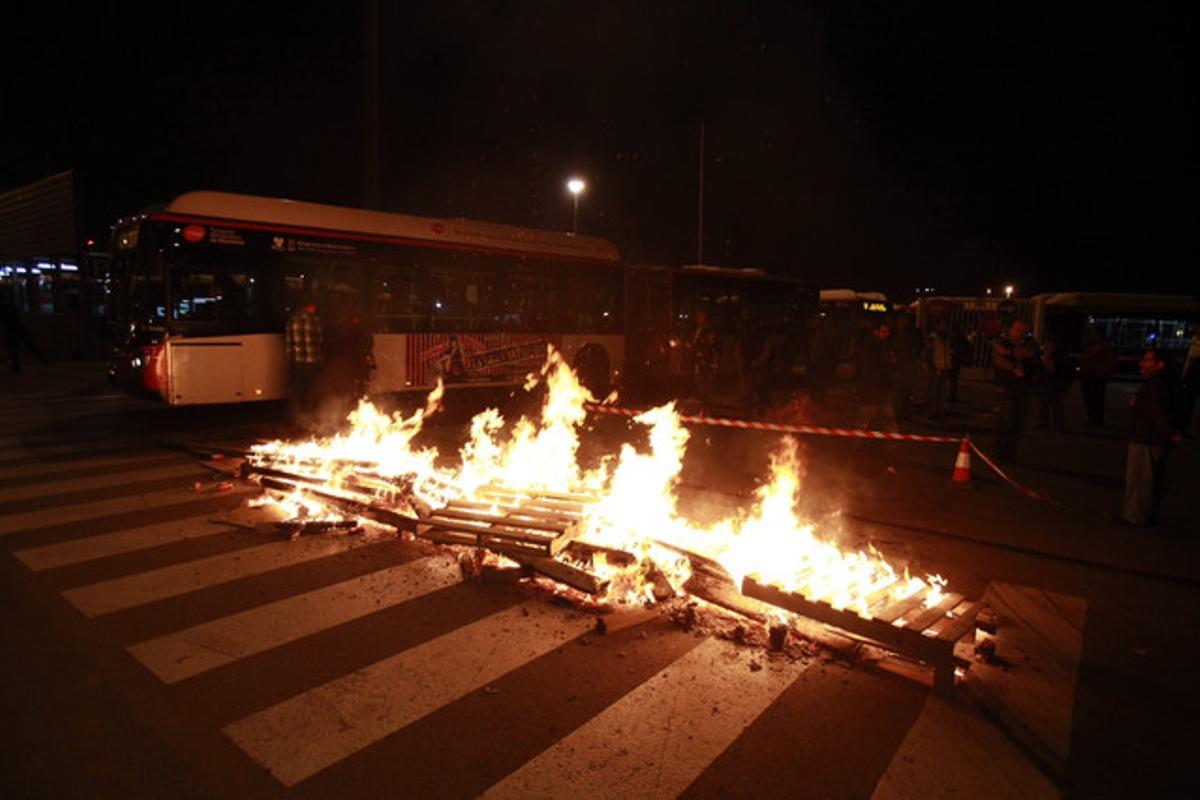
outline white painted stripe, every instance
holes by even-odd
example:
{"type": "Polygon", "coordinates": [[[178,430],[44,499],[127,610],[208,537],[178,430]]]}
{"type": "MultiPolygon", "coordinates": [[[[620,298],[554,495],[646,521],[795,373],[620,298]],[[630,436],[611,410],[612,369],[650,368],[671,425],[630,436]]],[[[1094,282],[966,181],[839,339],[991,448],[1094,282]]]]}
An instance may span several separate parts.
{"type": "Polygon", "coordinates": [[[21,500],[86,490],[118,487],[129,484],[192,475],[200,475],[207,472],[197,460],[183,463],[160,466],[150,469],[116,473],[100,471],[93,476],[62,481],[55,480],[54,475],[47,475],[44,482],[0,490],[0,503],[15,500],[21,500]]]}
{"type": "Polygon", "coordinates": [[[1027,760],[1010,740],[997,728],[968,707],[948,702],[930,694],[921,713],[898,748],[872,794],[872,800],[921,800],[932,796],[1006,798],[1014,800],[1060,798],[1061,794],[1045,776],[1027,760]]]}
{"type": "MultiPolygon", "coordinates": [[[[112,467],[164,458],[173,455],[173,451],[162,449],[156,449],[117,454],[111,454],[100,457],[87,459],[76,459],[54,462],[31,462],[27,464],[7,467],[0,469],[0,478],[51,475],[58,473],[83,469],[94,469],[98,472],[112,467]]],[[[179,453],[181,458],[187,457],[179,453]]]]}
{"type": "Polygon", "coordinates": [[[278,569],[319,559],[378,541],[361,535],[343,536],[308,536],[291,541],[283,540],[109,580],[64,591],[63,596],[89,618],[138,606],[278,569]]]}
{"type": "Polygon", "coordinates": [[[556,648],[592,628],[594,621],[585,615],[568,615],[564,610],[539,601],[530,601],[490,616],[309,691],[227,726],[224,731],[235,743],[288,787],[330,766],[556,648]]]}
{"type": "Polygon", "coordinates": [[[483,796],[498,798],[620,797],[673,798],[681,793],[781,695],[812,662],[770,661],[757,673],[748,668],[749,655],[740,652],[734,644],[710,638],[488,790],[483,796]]]}
{"type": "Polygon", "coordinates": [[[243,507],[214,515],[211,511],[169,522],[129,529],[108,534],[80,538],[17,551],[13,554],[35,572],[143,550],[177,542],[229,532],[232,527],[207,521],[197,522],[196,515],[227,520],[250,525],[266,520],[263,510],[243,507]]]}
{"type": "Polygon", "coordinates": [[[186,482],[181,478],[179,488],[111,498],[75,505],[18,513],[0,517],[0,536],[47,526],[86,521],[98,517],[150,509],[216,496],[228,497],[259,493],[260,489],[257,485],[235,482],[231,492],[217,493],[210,491],[198,493],[189,487],[184,489],[186,482]]]}
{"type": "Polygon", "coordinates": [[[462,572],[456,561],[440,556],[432,556],[345,581],[128,647],[130,653],[166,683],[171,684],[250,656],[337,626],[461,582],[462,572]]]}

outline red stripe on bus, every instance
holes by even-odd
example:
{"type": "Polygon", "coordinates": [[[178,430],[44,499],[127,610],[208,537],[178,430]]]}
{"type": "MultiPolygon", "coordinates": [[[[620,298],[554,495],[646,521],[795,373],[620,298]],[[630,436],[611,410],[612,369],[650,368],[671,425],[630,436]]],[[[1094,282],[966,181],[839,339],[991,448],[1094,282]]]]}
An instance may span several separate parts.
{"type": "Polygon", "coordinates": [[[619,267],[621,262],[584,256],[525,250],[494,248],[450,242],[373,234],[355,234],[327,229],[280,226],[238,220],[182,215],[164,212],[154,212],[147,217],[152,221],[225,225],[230,227],[268,232],[379,243],[404,244],[487,254],[500,254],[525,256],[546,260],[563,259],[580,262],[619,267]]]}

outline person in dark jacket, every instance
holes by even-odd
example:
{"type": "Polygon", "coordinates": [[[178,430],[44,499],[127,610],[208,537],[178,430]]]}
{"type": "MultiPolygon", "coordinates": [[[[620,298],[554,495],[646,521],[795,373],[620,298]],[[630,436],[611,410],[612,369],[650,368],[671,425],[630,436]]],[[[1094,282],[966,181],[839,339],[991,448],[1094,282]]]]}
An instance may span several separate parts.
{"type": "Polygon", "coordinates": [[[1065,354],[1058,348],[1056,340],[1048,336],[1043,343],[1040,358],[1041,367],[1036,387],[1041,413],[1038,428],[1045,429],[1052,424],[1057,432],[1065,432],[1065,410],[1064,397],[1072,381],[1073,375],[1065,354]]]}
{"type": "Polygon", "coordinates": [[[1152,349],[1146,351],[1139,364],[1140,372],[1146,380],[1130,401],[1131,412],[1127,437],[1128,442],[1125,504],[1121,520],[1134,525],[1146,525],[1156,523],[1165,484],[1167,458],[1172,445],[1182,441],[1182,433],[1172,425],[1170,386],[1168,380],[1166,360],[1158,350],[1152,349]]]}
{"type": "Polygon", "coordinates": [[[1028,325],[1023,320],[1013,321],[1004,336],[997,340],[993,348],[994,383],[999,411],[993,442],[993,454],[998,463],[1004,463],[1012,459],[1024,430],[1030,392],[1030,388],[1038,373],[1037,345],[1028,332],[1028,325]]]}
{"type": "Polygon", "coordinates": [[[37,360],[45,367],[48,363],[47,358],[38,347],[30,332],[25,325],[17,306],[6,297],[0,297],[0,335],[8,352],[12,373],[21,373],[21,349],[22,345],[28,348],[37,360]]]}
{"type": "Polygon", "coordinates": [[[895,400],[895,385],[894,381],[897,359],[890,337],[891,331],[888,322],[882,322],[856,344],[855,361],[855,377],[860,408],[860,425],[867,430],[896,431],[895,400]]]}

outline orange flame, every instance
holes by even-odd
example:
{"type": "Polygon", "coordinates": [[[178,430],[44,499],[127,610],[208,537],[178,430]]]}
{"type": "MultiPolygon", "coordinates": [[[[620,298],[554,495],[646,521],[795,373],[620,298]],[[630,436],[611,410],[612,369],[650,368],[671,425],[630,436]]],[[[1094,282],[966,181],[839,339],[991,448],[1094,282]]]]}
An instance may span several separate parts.
{"type": "MultiPolygon", "coordinates": [[[[653,574],[665,578],[678,592],[690,576],[690,564],[678,551],[687,550],[718,562],[739,583],[745,575],[867,617],[872,606],[926,592],[924,606],[940,603],[945,581],[936,575],[923,580],[898,572],[875,550],[848,552],[822,536],[797,511],[804,473],[795,439],[784,437],[770,458],[770,479],[758,488],[750,508],[713,524],[699,525],[680,511],[677,490],[689,437],[672,403],[646,412],[633,420],[647,432],[648,447],[641,449],[628,442],[589,471],[579,466],[580,429],[587,417],[586,403],[595,402],[559,354],[551,347],[540,373],[529,376],[526,389],[545,382],[547,395],[537,420],[523,417],[511,425],[493,408],[476,415],[455,466],[440,464],[437,448],[413,446],[413,440],[439,406],[444,388],[440,385],[431,393],[425,407],[408,417],[383,414],[365,400],[348,416],[349,431],[332,437],[296,442],[274,442],[254,449],[254,457],[321,480],[335,490],[351,475],[363,474],[410,480],[414,497],[435,509],[454,499],[479,500],[482,487],[499,485],[514,493],[541,491],[584,494],[596,499],[584,506],[579,541],[632,553],[637,563],[621,567],[598,555],[588,569],[609,581],[609,602],[639,602],[651,598],[653,574]]],[[[279,499],[311,517],[322,513],[319,502],[295,496],[279,499]]]]}

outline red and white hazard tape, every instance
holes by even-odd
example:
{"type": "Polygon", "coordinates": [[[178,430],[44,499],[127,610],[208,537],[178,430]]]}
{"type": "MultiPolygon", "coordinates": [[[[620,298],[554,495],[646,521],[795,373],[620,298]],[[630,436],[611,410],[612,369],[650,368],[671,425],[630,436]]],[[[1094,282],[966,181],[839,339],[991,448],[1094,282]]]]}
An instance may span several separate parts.
{"type": "Polygon", "coordinates": [[[1018,491],[1033,499],[1046,502],[1059,507],[1065,507],[1062,503],[1044,495],[1020,483],[1009,476],[997,465],[973,442],[967,441],[976,455],[998,475],[1011,486],[1018,491]]]}
{"type": "MultiPolygon", "coordinates": [[[[962,444],[964,437],[933,436],[817,426],[796,425],[690,415],[679,415],[679,419],[685,423],[748,430],[867,439],[962,444]]],[[[980,450],[978,446],[967,438],[972,451],[1006,482],[1020,492],[1033,499],[1050,503],[1060,508],[1063,504],[1020,483],[1009,476],[980,450]]],[[[589,412],[629,417],[637,417],[645,411],[600,404],[586,404],[589,412]]]]}
{"type": "MultiPolygon", "coordinates": [[[[916,441],[938,443],[961,443],[962,437],[949,437],[933,436],[817,426],[795,425],[703,416],[679,415],[679,419],[685,423],[749,430],[881,440],[916,441]]],[[[644,411],[597,404],[587,404],[587,409],[591,412],[630,417],[640,416],[644,411]]]]}

